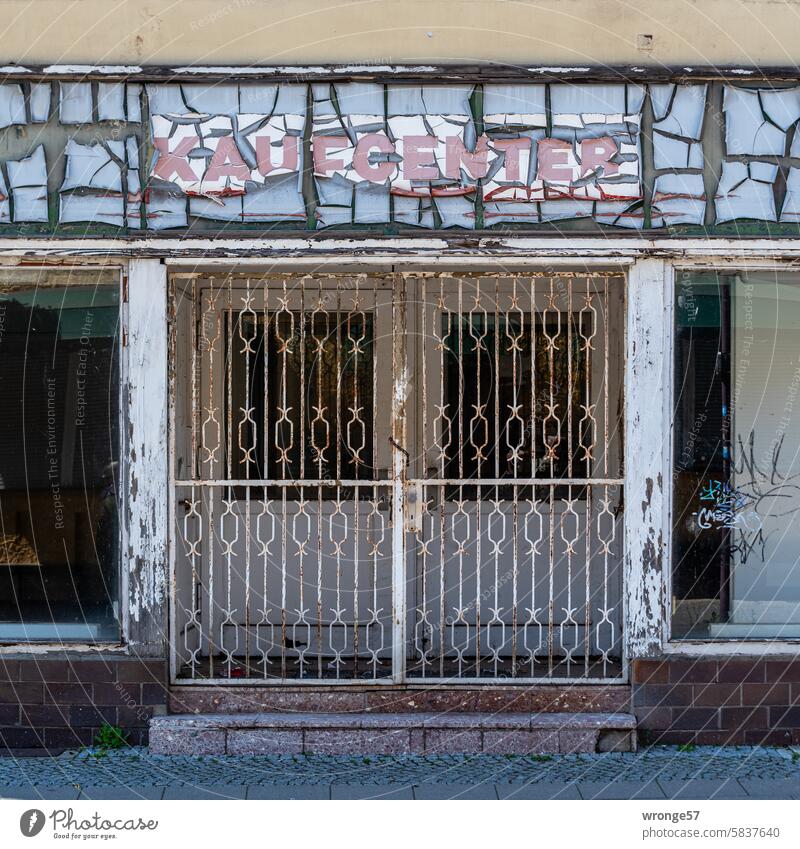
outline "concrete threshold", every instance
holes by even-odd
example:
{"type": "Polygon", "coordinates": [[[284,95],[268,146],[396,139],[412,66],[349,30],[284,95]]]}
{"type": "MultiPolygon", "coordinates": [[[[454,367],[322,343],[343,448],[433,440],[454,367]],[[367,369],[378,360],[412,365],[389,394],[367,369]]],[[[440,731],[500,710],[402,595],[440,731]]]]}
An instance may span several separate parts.
{"type": "Polygon", "coordinates": [[[510,713],[486,714],[471,713],[419,714],[230,713],[156,716],[150,720],[150,752],[157,754],[182,755],[385,754],[470,754],[474,753],[536,755],[622,751],[636,751],[636,721],[630,713],[510,713]]]}

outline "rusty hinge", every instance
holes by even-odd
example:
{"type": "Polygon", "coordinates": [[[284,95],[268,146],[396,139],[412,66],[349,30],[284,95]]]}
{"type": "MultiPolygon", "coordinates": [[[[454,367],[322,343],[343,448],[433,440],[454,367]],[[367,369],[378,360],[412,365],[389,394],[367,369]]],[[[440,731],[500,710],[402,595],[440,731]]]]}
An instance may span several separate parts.
{"type": "Polygon", "coordinates": [[[128,335],[127,328],[123,327],[122,330],[122,347],[125,348],[128,346],[128,335]]]}
{"type": "Polygon", "coordinates": [[[122,303],[128,303],[129,297],[129,293],[128,289],[129,283],[129,279],[127,274],[123,274],[122,279],[122,303]]]}

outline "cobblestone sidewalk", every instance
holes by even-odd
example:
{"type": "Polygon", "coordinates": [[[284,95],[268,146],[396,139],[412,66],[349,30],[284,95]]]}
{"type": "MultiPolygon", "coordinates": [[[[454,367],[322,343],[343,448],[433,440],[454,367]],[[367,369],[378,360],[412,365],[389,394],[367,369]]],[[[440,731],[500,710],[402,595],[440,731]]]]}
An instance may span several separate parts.
{"type": "Polygon", "coordinates": [[[226,757],[202,757],[151,755],[146,749],[134,748],[104,753],[92,751],[66,753],[53,758],[0,758],[0,797],[11,798],[393,798],[661,798],[800,798],[800,753],[791,749],[699,747],[689,752],[673,746],[657,746],[631,754],[527,756],[459,755],[423,756],[332,756],[318,755],[226,757]]]}
{"type": "Polygon", "coordinates": [[[0,758],[0,797],[17,798],[401,798],[800,798],[800,750],[751,747],[732,748],[699,747],[688,752],[677,747],[650,747],[636,753],[536,756],[325,756],[321,755],[217,757],[152,755],[142,747],[104,753],[87,751],[48,758],[0,758]]]}

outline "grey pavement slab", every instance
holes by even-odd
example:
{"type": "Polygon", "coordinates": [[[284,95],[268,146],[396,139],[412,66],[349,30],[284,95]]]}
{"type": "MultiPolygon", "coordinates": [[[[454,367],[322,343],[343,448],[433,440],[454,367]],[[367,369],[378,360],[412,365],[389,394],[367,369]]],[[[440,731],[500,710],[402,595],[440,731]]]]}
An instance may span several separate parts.
{"type": "Polygon", "coordinates": [[[79,788],[72,785],[20,785],[16,786],[0,786],[0,798],[13,799],[21,799],[68,800],[77,800],[79,793],[79,788]]]}
{"type": "Polygon", "coordinates": [[[167,787],[162,798],[166,800],[212,800],[235,799],[246,799],[247,786],[227,785],[187,786],[167,787]]]}
{"type": "MultiPolygon", "coordinates": [[[[637,798],[645,784],[656,780],[669,798],[718,798],[726,782],[736,782],[727,789],[731,798],[746,798],[745,782],[775,782],[775,793],[791,791],[782,782],[800,782],[800,760],[787,748],[753,747],[700,747],[688,752],[672,746],[643,747],[638,753],[611,753],[556,755],[550,757],[481,755],[307,755],[171,756],[157,755],[137,747],[106,753],[101,759],[88,752],[33,758],[0,757],[0,797],[5,786],[12,797],[75,799],[80,788],[171,788],[166,798],[199,798],[197,788],[205,788],[206,798],[242,797],[236,787],[250,787],[249,798],[257,798],[255,787],[264,787],[265,798],[292,798],[292,794],[311,793],[307,786],[324,788],[314,793],[330,794],[329,786],[394,787],[418,786],[423,797],[450,798],[478,792],[482,798],[495,783],[501,796],[514,796],[511,787],[531,786],[527,794],[548,793],[546,788],[580,784],[590,794],[593,784],[606,789],[601,797],[637,798]]],[[[767,786],[759,788],[754,784],[751,793],[768,794],[767,786]]]]}
{"type": "Polygon", "coordinates": [[[524,785],[510,784],[497,784],[496,789],[501,800],[541,800],[564,799],[576,800],[581,798],[576,784],[536,782],[524,785]]]}
{"type": "Polygon", "coordinates": [[[482,800],[491,799],[495,801],[498,797],[497,790],[494,784],[483,783],[471,785],[447,784],[422,784],[414,787],[414,799],[419,800],[482,800]]]}
{"type": "Polygon", "coordinates": [[[702,800],[709,799],[729,799],[746,798],[747,794],[744,788],[734,779],[709,780],[705,779],[673,780],[659,778],[658,782],[664,790],[667,798],[674,799],[702,800]]]}
{"type": "Polygon", "coordinates": [[[665,791],[654,781],[638,782],[610,780],[606,782],[577,782],[581,798],[586,799],[613,800],[642,799],[665,799],[665,791]]]}
{"type": "Polygon", "coordinates": [[[376,785],[331,785],[331,800],[358,800],[401,799],[410,800],[414,798],[412,786],[376,785]]]}
{"type": "Polygon", "coordinates": [[[309,785],[249,785],[247,792],[247,800],[330,800],[330,786],[321,784],[309,785]]]}
{"type": "Polygon", "coordinates": [[[150,786],[128,787],[124,786],[112,787],[105,786],[103,787],[85,787],[81,789],[79,799],[84,800],[162,800],[166,788],[158,786],[150,786]]]}
{"type": "Polygon", "coordinates": [[[743,788],[749,798],[758,799],[800,799],[800,779],[791,780],[762,780],[739,778],[738,782],[743,788]]]}

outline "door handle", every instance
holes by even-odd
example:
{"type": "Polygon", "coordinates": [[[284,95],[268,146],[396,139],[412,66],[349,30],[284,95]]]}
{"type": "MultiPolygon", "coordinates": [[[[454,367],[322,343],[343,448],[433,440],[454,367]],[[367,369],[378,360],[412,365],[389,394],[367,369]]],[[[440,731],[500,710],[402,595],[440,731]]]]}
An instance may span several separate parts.
{"type": "Polygon", "coordinates": [[[406,458],[406,466],[410,465],[410,453],[398,442],[391,436],[389,436],[388,439],[390,445],[404,454],[406,458]]]}

